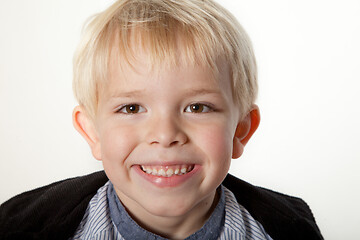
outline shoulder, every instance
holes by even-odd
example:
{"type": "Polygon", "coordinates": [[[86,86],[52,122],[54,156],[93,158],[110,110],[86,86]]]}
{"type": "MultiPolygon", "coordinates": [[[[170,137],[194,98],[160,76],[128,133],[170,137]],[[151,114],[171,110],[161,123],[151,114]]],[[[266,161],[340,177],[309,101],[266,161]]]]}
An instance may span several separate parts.
{"type": "Polygon", "coordinates": [[[104,172],[102,171],[88,175],[64,180],[27,192],[21,194],[9,200],[1,205],[0,210],[0,239],[64,239],[72,236],[83,217],[88,204],[91,199],[96,193],[99,188],[105,184],[108,180],[104,172]]]}
{"type": "Polygon", "coordinates": [[[302,199],[289,196],[266,189],[254,186],[229,174],[228,175],[222,184],[233,193],[238,203],[246,209],[256,221],[260,222],[270,236],[275,239],[323,239],[316,223],[313,215],[309,207],[302,199]]]}

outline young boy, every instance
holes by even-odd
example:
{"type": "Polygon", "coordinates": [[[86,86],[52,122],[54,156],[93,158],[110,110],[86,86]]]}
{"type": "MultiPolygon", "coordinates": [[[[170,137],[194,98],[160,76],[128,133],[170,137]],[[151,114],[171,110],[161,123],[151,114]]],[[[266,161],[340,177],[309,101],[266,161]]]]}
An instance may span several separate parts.
{"type": "Polygon", "coordinates": [[[73,122],[76,129],[87,141],[95,158],[102,161],[105,171],[56,183],[19,195],[1,206],[0,239],[323,239],[309,208],[301,199],[291,197],[253,186],[228,174],[231,158],[240,158],[246,144],[257,128],[260,120],[259,108],[254,104],[257,91],[255,58],[247,35],[231,14],[211,0],[119,0],[103,12],[95,16],[87,27],[74,59],[74,93],[80,104],[73,111],[73,122]]]}

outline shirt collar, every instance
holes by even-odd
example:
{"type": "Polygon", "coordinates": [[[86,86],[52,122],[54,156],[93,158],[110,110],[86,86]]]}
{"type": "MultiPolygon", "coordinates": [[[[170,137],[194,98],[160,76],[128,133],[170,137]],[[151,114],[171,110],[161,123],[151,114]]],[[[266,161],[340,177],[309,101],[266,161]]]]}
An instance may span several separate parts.
{"type": "MultiPolygon", "coordinates": [[[[160,236],[150,232],[144,229],[135,222],[129,215],[120,201],[116,193],[112,184],[110,183],[107,191],[107,195],[109,206],[111,219],[117,228],[120,233],[125,239],[142,240],[165,240],[167,239],[160,236]]],[[[225,197],[224,190],[221,185],[219,190],[220,196],[219,201],[210,217],[203,226],[203,227],[193,234],[186,238],[186,240],[206,239],[213,240],[218,238],[224,225],[225,217],[225,197]]]]}

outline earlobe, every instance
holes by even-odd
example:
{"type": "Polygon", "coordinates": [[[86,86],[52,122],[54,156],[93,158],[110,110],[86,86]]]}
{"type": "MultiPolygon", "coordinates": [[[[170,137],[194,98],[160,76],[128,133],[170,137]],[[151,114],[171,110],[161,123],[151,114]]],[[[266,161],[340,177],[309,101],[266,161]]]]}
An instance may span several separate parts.
{"type": "Polygon", "coordinates": [[[89,145],[91,149],[93,155],[97,160],[101,160],[101,151],[100,142],[97,135],[97,131],[96,130],[93,122],[88,116],[85,111],[83,107],[79,106],[76,106],[73,111],[72,120],[73,120],[73,124],[75,128],[82,136],[87,142],[89,145]]]}
{"type": "Polygon", "coordinates": [[[242,155],[245,146],[251,137],[257,129],[260,123],[260,112],[258,106],[254,104],[248,114],[243,120],[238,123],[237,127],[233,141],[233,151],[232,158],[238,158],[242,155]]]}

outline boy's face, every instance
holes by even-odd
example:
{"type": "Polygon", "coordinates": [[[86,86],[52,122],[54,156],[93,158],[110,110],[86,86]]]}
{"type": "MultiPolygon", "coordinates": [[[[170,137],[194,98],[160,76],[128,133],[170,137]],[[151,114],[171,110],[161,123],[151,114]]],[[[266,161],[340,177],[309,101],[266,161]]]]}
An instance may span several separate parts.
{"type": "Polygon", "coordinates": [[[92,148],[94,156],[102,161],[107,175],[113,184],[120,199],[135,219],[144,218],[151,216],[164,217],[183,217],[209,210],[214,198],[216,189],[221,183],[228,172],[233,151],[237,151],[238,145],[234,144],[235,132],[239,123],[239,112],[233,101],[229,72],[227,66],[219,66],[220,80],[215,80],[211,70],[206,67],[181,65],[177,68],[162,68],[158,71],[149,71],[149,62],[140,54],[138,60],[132,69],[128,64],[120,67],[114,58],[111,63],[109,81],[100,94],[97,116],[94,123],[94,128],[88,134],[92,140],[92,148]]]}

